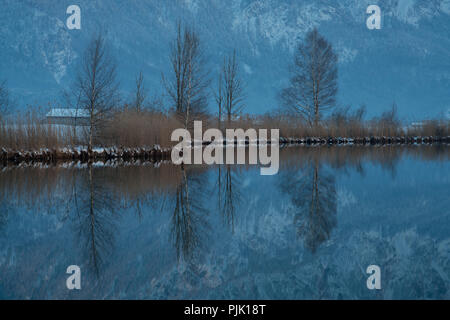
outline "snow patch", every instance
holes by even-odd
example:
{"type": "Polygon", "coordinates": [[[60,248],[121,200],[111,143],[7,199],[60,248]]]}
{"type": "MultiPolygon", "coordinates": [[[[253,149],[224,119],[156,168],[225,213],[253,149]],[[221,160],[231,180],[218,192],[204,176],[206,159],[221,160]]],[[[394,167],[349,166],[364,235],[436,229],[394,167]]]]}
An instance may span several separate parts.
{"type": "Polygon", "coordinates": [[[245,72],[246,73],[250,75],[254,73],[253,72],[250,66],[245,63],[243,63],[243,67],[245,72]]]}
{"type": "Polygon", "coordinates": [[[450,0],[443,0],[440,7],[441,11],[449,15],[450,15],[450,0]]]}

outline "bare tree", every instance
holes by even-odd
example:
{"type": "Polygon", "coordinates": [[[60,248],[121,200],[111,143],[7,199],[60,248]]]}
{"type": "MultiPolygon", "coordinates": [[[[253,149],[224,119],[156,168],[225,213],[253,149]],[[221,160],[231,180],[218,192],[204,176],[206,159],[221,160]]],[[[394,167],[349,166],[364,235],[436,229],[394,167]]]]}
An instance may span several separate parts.
{"type": "Polygon", "coordinates": [[[384,111],[381,116],[380,118],[381,122],[386,123],[384,124],[388,125],[392,127],[395,127],[400,125],[400,121],[398,117],[398,113],[397,109],[398,109],[396,102],[394,101],[391,107],[388,111],[384,111]]]}
{"type": "Polygon", "coordinates": [[[282,91],[281,98],[283,105],[301,116],[312,126],[316,126],[319,122],[323,111],[334,107],[338,88],[337,81],[338,76],[337,67],[337,56],[333,49],[331,44],[323,37],[319,33],[316,28],[306,34],[304,42],[300,43],[294,55],[294,63],[291,69],[292,75],[290,81],[290,85],[282,91]]]}
{"type": "Polygon", "coordinates": [[[163,76],[163,81],[168,95],[172,101],[176,113],[186,128],[190,128],[194,120],[200,119],[206,114],[207,106],[207,99],[206,90],[209,84],[209,81],[205,72],[205,63],[201,49],[199,37],[195,31],[190,27],[186,27],[182,30],[181,24],[178,22],[177,37],[172,46],[170,55],[171,67],[171,74],[168,79],[163,76]]]}
{"type": "Polygon", "coordinates": [[[6,85],[6,81],[4,81],[0,83],[0,121],[2,117],[6,115],[10,106],[10,94],[8,89],[6,85]]]}
{"type": "Polygon", "coordinates": [[[384,111],[380,117],[379,120],[378,126],[381,130],[381,135],[393,136],[398,135],[401,123],[401,122],[398,117],[397,106],[396,102],[394,101],[390,109],[391,110],[384,111]]]}
{"type": "MultiPolygon", "coordinates": [[[[236,60],[236,51],[233,51],[233,54],[225,58],[222,69],[222,73],[220,78],[219,85],[218,93],[216,97],[222,96],[223,98],[224,110],[221,111],[226,113],[225,114],[228,124],[231,122],[232,118],[238,115],[242,110],[244,108],[243,101],[245,97],[244,92],[244,86],[242,81],[239,75],[239,69],[238,64],[236,60]]],[[[222,106],[219,107],[222,109],[222,106]]]]}
{"type": "Polygon", "coordinates": [[[88,148],[91,153],[93,145],[99,138],[102,130],[105,126],[113,110],[118,104],[119,100],[118,89],[118,84],[116,81],[116,65],[107,49],[105,40],[101,34],[93,38],[88,46],[82,59],[79,73],[75,84],[74,91],[77,98],[77,107],[86,110],[89,114],[89,128],[88,133],[89,137],[88,148]]]}
{"type": "Polygon", "coordinates": [[[217,92],[214,93],[215,98],[218,108],[218,128],[221,129],[222,118],[223,112],[224,103],[223,84],[223,78],[221,73],[218,78],[218,83],[217,92]]]}
{"type": "Polygon", "coordinates": [[[141,112],[147,98],[147,94],[144,82],[142,71],[141,71],[136,79],[136,85],[134,95],[134,99],[132,105],[136,112],[141,112]]]}

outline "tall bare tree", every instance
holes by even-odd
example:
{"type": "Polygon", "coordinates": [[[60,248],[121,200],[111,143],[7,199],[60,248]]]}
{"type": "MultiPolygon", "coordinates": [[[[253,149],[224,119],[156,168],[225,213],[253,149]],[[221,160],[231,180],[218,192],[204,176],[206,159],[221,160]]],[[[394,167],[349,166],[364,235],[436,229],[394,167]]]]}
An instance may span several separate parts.
{"type": "Polygon", "coordinates": [[[181,28],[181,23],[178,23],[177,36],[172,46],[170,54],[171,71],[169,79],[163,76],[163,81],[168,95],[172,101],[176,113],[186,128],[191,128],[194,120],[203,118],[207,110],[207,98],[206,89],[208,88],[209,82],[205,68],[205,62],[201,48],[200,40],[196,32],[190,27],[181,28]]]}
{"type": "MultiPolygon", "coordinates": [[[[214,93],[215,99],[218,109],[218,129],[221,129],[222,117],[224,109],[224,103],[223,84],[223,78],[221,73],[218,78],[218,83],[217,92],[214,93]]],[[[220,167],[219,170],[220,172],[220,167]]]]}
{"type": "Polygon", "coordinates": [[[394,101],[390,109],[386,111],[383,112],[379,119],[378,127],[381,129],[381,134],[384,135],[389,136],[393,136],[397,135],[400,127],[401,123],[400,119],[398,118],[397,105],[395,101],[394,101]]]}
{"type": "Polygon", "coordinates": [[[381,116],[380,119],[380,121],[392,127],[395,127],[400,125],[400,121],[398,117],[398,108],[396,102],[394,101],[391,107],[388,111],[384,111],[381,116]]]}
{"type": "Polygon", "coordinates": [[[238,115],[244,107],[243,102],[245,98],[243,82],[239,75],[239,67],[236,58],[236,51],[233,51],[232,55],[225,58],[223,63],[221,76],[220,76],[218,93],[216,95],[216,102],[218,97],[222,97],[223,109],[221,104],[220,108],[225,114],[228,125],[231,122],[232,118],[238,115]]]}
{"type": "Polygon", "coordinates": [[[141,112],[147,98],[147,94],[144,82],[144,78],[142,72],[143,71],[141,71],[136,79],[136,85],[135,89],[133,102],[132,105],[136,112],[141,112]]]}
{"type": "Polygon", "coordinates": [[[4,82],[0,82],[0,120],[6,115],[10,106],[10,94],[8,89],[6,85],[6,81],[2,81],[4,82]]]}
{"type": "Polygon", "coordinates": [[[91,152],[93,145],[100,138],[101,130],[105,127],[113,109],[119,104],[118,84],[116,80],[116,65],[106,45],[105,38],[101,35],[97,35],[92,39],[87,48],[82,59],[79,73],[75,84],[74,91],[77,98],[77,106],[89,113],[89,143],[88,141],[89,152],[91,152]]]}
{"type": "Polygon", "coordinates": [[[314,28],[312,31],[308,32],[304,41],[298,45],[294,55],[294,63],[291,68],[291,77],[289,86],[281,92],[281,99],[284,106],[298,114],[302,117],[312,126],[317,126],[321,118],[323,111],[334,107],[338,88],[337,81],[338,75],[337,66],[338,58],[330,43],[314,28]]]}

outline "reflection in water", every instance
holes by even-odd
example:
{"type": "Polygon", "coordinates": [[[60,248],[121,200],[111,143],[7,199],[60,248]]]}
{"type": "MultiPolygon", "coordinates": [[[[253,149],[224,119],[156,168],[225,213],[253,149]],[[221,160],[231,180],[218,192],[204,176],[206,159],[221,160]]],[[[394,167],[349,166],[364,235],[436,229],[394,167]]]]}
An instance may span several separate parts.
{"type": "Polygon", "coordinates": [[[103,256],[111,252],[115,236],[118,231],[114,223],[116,211],[121,202],[108,190],[104,182],[104,176],[95,171],[90,164],[87,171],[87,177],[84,173],[81,181],[77,181],[77,178],[74,179],[73,192],[73,206],[75,213],[72,217],[78,237],[91,266],[98,275],[102,262],[103,256]]]}
{"type": "Polygon", "coordinates": [[[6,199],[4,199],[0,198],[0,233],[2,229],[7,223],[8,218],[10,209],[6,199]]]}
{"type": "Polygon", "coordinates": [[[309,164],[300,172],[293,172],[289,170],[282,175],[281,185],[283,192],[288,193],[295,209],[294,224],[298,230],[298,235],[304,239],[306,247],[314,253],[320,245],[320,244],[329,239],[332,230],[336,225],[336,214],[337,210],[335,180],[334,176],[325,172],[325,169],[320,168],[320,165],[317,160],[309,164]]]}
{"type": "Polygon", "coordinates": [[[195,254],[201,247],[207,235],[207,230],[208,226],[206,220],[208,212],[204,205],[204,197],[207,186],[206,176],[202,174],[197,174],[188,170],[182,166],[180,167],[181,175],[181,181],[176,189],[174,201],[175,205],[172,217],[172,236],[175,243],[178,261],[182,259],[191,263],[195,258],[199,258],[195,254]]]}
{"type": "Polygon", "coordinates": [[[217,182],[218,205],[219,211],[224,219],[227,225],[230,226],[231,230],[234,231],[235,218],[236,209],[242,201],[241,194],[239,188],[241,184],[240,177],[239,178],[240,173],[236,170],[233,170],[230,165],[224,165],[218,167],[218,184],[217,182]]]}
{"type": "Polygon", "coordinates": [[[364,146],[348,146],[344,147],[334,146],[308,147],[290,147],[280,150],[280,156],[281,160],[280,165],[285,168],[292,168],[301,166],[310,161],[316,160],[322,164],[326,164],[335,169],[346,169],[353,168],[362,173],[368,164],[375,164],[380,165],[383,169],[395,173],[395,169],[399,161],[406,157],[412,158],[424,161],[448,161],[450,158],[450,150],[447,146],[437,145],[418,146],[414,145],[403,145],[401,146],[378,146],[374,147],[364,146]]]}
{"type": "Polygon", "coordinates": [[[86,275],[88,280],[100,275],[98,281],[86,281],[80,296],[88,298],[283,298],[375,298],[366,288],[364,268],[375,262],[384,268],[387,288],[376,297],[425,298],[449,298],[450,249],[448,215],[448,169],[449,149],[437,146],[367,147],[323,147],[281,149],[279,177],[261,177],[256,166],[173,166],[168,163],[83,163],[47,165],[0,166],[0,296],[42,298],[68,297],[65,282],[67,264],[91,265],[86,275]],[[302,241],[291,241],[299,236],[302,241]],[[383,172],[396,172],[395,176],[383,172]]]}

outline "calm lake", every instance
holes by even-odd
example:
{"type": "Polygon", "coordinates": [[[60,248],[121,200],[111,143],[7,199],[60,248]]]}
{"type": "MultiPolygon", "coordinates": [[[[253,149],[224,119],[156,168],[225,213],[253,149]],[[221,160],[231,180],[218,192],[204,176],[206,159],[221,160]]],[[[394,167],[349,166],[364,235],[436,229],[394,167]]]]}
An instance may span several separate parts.
{"type": "Polygon", "coordinates": [[[0,299],[11,299],[323,299],[450,299],[450,148],[443,146],[325,147],[293,147],[280,150],[280,169],[277,175],[262,177],[258,166],[186,166],[184,170],[169,163],[129,163],[117,162],[86,164],[77,163],[0,165],[0,299]],[[366,268],[375,264],[381,268],[381,290],[368,290],[366,268]],[[81,270],[81,290],[67,290],[67,268],[77,264],[81,270]]]}

